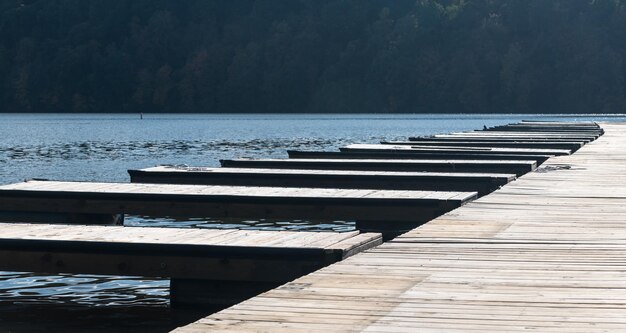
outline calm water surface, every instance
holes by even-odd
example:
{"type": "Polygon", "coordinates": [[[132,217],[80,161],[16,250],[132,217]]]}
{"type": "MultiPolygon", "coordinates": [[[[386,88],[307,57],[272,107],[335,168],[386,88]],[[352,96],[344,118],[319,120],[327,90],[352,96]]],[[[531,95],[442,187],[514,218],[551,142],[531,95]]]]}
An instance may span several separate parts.
{"type": "MultiPolygon", "coordinates": [[[[528,119],[545,120],[626,121],[626,116],[578,115],[397,115],[229,115],[145,115],[142,121],[138,115],[99,114],[93,115],[48,114],[23,115],[0,114],[0,185],[35,178],[59,180],[109,181],[128,182],[127,169],[148,167],[160,164],[183,164],[193,166],[219,166],[218,160],[242,157],[287,157],[286,149],[333,150],[350,143],[374,143],[382,140],[403,139],[412,136],[470,130],[528,119]]],[[[0,272],[0,332],[37,332],[47,330],[71,332],[166,332],[207,313],[169,310],[168,305],[168,281],[125,277],[109,277],[85,275],[66,275],[44,276],[25,273],[0,272]]],[[[351,228],[350,221],[332,221],[315,225],[302,221],[223,221],[215,219],[205,219],[186,221],[129,217],[127,225],[217,228],[240,228],[344,231],[351,228]]]]}

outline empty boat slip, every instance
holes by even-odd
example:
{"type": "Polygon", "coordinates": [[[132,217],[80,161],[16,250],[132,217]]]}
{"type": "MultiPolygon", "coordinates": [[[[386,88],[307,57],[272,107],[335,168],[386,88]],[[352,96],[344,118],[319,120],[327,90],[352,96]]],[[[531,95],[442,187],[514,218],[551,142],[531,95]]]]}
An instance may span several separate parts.
{"type": "Polygon", "coordinates": [[[263,186],[334,188],[373,189],[405,190],[454,191],[465,191],[478,192],[480,196],[489,193],[515,179],[515,175],[511,174],[446,173],[420,172],[353,171],[333,170],[266,169],[240,168],[205,168],[161,166],[140,170],[128,170],[132,183],[189,184],[222,185],[263,186]]]}
{"type": "MultiPolygon", "coordinates": [[[[417,159],[414,155],[399,152],[386,152],[374,151],[370,152],[336,151],[331,152],[323,151],[304,151],[288,150],[289,158],[302,159],[386,159],[390,160],[397,159],[417,159]]],[[[419,155],[419,159],[430,160],[518,160],[516,161],[524,160],[535,161],[540,164],[546,161],[551,156],[547,155],[515,155],[493,154],[482,154],[474,153],[470,154],[462,153],[434,152],[432,153],[424,153],[419,155]]]]}
{"type": "Polygon", "coordinates": [[[76,214],[124,214],[179,217],[247,218],[258,219],[264,218],[356,221],[356,226],[360,230],[387,232],[395,234],[415,227],[433,218],[460,206],[477,197],[476,192],[447,192],[337,189],[264,187],[188,185],[68,182],[39,181],[29,181],[0,187],[0,210],[18,212],[42,212],[76,214]]]}
{"type": "Polygon", "coordinates": [[[362,251],[381,244],[381,234],[310,232],[225,230],[126,227],[17,224],[6,223],[0,230],[0,270],[32,272],[51,274],[62,273],[114,275],[170,278],[172,282],[172,304],[177,305],[191,304],[228,306],[362,251]],[[203,288],[185,290],[186,283],[190,280],[204,284],[217,283],[225,289],[220,293],[203,288]],[[242,292],[233,289],[244,285],[247,289],[242,292]]]}
{"type": "Polygon", "coordinates": [[[531,155],[535,154],[540,155],[546,155],[559,156],[572,154],[570,150],[562,149],[542,149],[520,148],[477,147],[458,147],[442,145],[436,146],[420,146],[418,141],[412,145],[397,145],[375,144],[352,144],[340,149],[342,151],[403,151],[418,154],[425,152],[429,153],[434,152],[470,153],[475,152],[483,154],[520,154],[531,155]]]}
{"type": "Polygon", "coordinates": [[[221,160],[221,166],[226,167],[259,168],[294,169],[355,170],[398,171],[456,172],[502,173],[521,175],[534,170],[538,164],[534,161],[522,161],[508,160],[504,161],[492,160],[399,160],[391,159],[387,160],[373,159],[238,159],[234,160],[221,160]]]}

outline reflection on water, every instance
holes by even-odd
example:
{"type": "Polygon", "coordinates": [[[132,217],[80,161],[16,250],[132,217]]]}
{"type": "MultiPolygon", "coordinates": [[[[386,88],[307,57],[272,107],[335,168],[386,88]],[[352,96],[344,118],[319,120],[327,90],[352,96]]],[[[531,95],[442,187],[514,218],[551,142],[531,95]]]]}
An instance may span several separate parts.
{"type": "Polygon", "coordinates": [[[331,221],[297,220],[244,219],[232,218],[225,219],[209,218],[192,218],[186,219],[140,216],[135,216],[127,215],[124,222],[124,226],[161,227],[190,228],[224,229],[260,230],[271,231],[283,231],[344,232],[355,231],[355,221],[331,221]]]}
{"type": "Polygon", "coordinates": [[[165,332],[202,316],[202,312],[173,310],[168,307],[169,291],[169,280],[149,280],[127,277],[109,277],[89,275],[64,275],[47,276],[25,273],[1,272],[0,277],[0,331],[21,332],[40,332],[44,329],[48,330],[70,332],[140,332],[165,332]]]}
{"type": "Polygon", "coordinates": [[[139,278],[123,277],[108,277],[89,275],[68,275],[44,276],[28,273],[0,272],[0,279],[4,280],[0,287],[0,300],[10,299],[14,305],[33,305],[62,304],[78,306],[115,306],[119,307],[130,306],[167,306],[169,280],[143,280],[139,278]]]}
{"type": "Polygon", "coordinates": [[[165,306],[148,306],[103,307],[97,308],[86,306],[73,306],[67,303],[46,305],[42,304],[17,305],[4,302],[0,302],[0,332],[24,332],[79,332],[102,333],[120,332],[137,333],[151,333],[168,332],[176,328],[200,319],[209,313],[205,310],[189,310],[181,311],[173,310],[165,306]]]}
{"type": "MultiPolygon", "coordinates": [[[[200,166],[217,166],[218,160],[242,157],[286,157],[286,149],[319,150],[333,150],[350,143],[364,143],[400,139],[412,136],[470,130],[528,119],[561,120],[624,120],[625,117],[592,116],[491,115],[253,115],[144,115],[143,121],[136,115],[75,115],[71,114],[25,115],[0,114],[0,185],[32,178],[44,178],[57,180],[128,181],[126,170],[164,164],[200,166]]],[[[51,276],[0,272],[0,332],[165,332],[206,315],[206,311],[174,310],[169,308],[168,280],[147,280],[138,278],[83,275],[57,275],[51,276]]],[[[126,225],[213,228],[239,228],[243,229],[344,231],[353,230],[354,223],[342,221],[295,221],[194,219],[183,221],[161,218],[127,217],[126,225]]]]}

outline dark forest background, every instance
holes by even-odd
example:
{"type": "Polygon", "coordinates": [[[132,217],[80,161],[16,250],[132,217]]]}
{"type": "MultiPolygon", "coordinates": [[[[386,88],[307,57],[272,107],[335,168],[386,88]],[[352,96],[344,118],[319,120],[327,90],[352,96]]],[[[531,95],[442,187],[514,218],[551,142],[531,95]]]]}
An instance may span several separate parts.
{"type": "Polygon", "coordinates": [[[0,2],[0,111],[9,112],[338,112],[529,113],[605,113],[624,112],[625,100],[626,18],[625,1],[615,0],[7,0],[0,2]]]}

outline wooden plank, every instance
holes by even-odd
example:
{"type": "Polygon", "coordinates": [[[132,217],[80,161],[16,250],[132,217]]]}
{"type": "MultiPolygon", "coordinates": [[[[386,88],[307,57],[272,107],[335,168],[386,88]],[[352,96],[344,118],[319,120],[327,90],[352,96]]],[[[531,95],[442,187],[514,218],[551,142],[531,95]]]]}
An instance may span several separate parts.
{"type": "Polygon", "coordinates": [[[515,179],[515,175],[511,174],[452,173],[368,171],[334,170],[272,169],[238,168],[213,168],[161,166],[139,170],[128,170],[132,183],[189,184],[218,185],[303,187],[330,188],[373,189],[402,190],[453,191],[477,192],[481,195],[485,195],[515,179]]]}
{"type": "Polygon", "coordinates": [[[572,154],[570,150],[560,149],[542,149],[520,148],[508,148],[486,147],[458,147],[441,145],[435,146],[420,146],[418,142],[414,145],[409,146],[403,145],[366,144],[353,144],[339,149],[342,151],[400,151],[409,152],[416,155],[425,152],[429,153],[434,152],[471,153],[475,152],[483,154],[510,154],[517,155],[521,154],[530,155],[543,155],[560,156],[572,154]]]}
{"type": "Polygon", "coordinates": [[[490,147],[513,148],[527,148],[550,149],[560,149],[572,151],[576,151],[583,146],[582,142],[565,141],[556,143],[554,142],[531,142],[499,141],[484,142],[468,140],[464,141],[452,142],[444,140],[430,139],[431,140],[409,141],[382,141],[381,144],[395,145],[424,146],[442,146],[465,147],[490,147]]]}
{"type": "Polygon", "coordinates": [[[512,125],[496,126],[489,128],[483,130],[486,131],[518,131],[533,132],[537,132],[544,133],[542,132],[562,133],[575,134],[580,133],[591,134],[593,135],[602,133],[602,130],[595,127],[566,127],[543,125],[518,124],[516,125],[512,125]]]}
{"type": "Polygon", "coordinates": [[[522,143],[551,143],[574,142],[584,144],[593,141],[590,139],[579,139],[575,140],[564,138],[514,138],[502,136],[503,137],[490,137],[470,135],[465,136],[459,135],[427,135],[429,136],[413,137],[409,137],[408,141],[432,141],[432,140],[448,142],[468,141],[483,142],[509,142],[513,143],[517,142],[522,143]]]}
{"type": "Polygon", "coordinates": [[[297,169],[334,170],[356,170],[385,171],[438,172],[455,172],[504,173],[522,175],[535,169],[538,164],[534,161],[522,160],[518,161],[512,160],[428,160],[418,159],[404,160],[358,159],[238,159],[234,160],[220,160],[222,167],[253,168],[297,169]]]}
{"type": "Polygon", "coordinates": [[[74,226],[66,225],[44,226],[29,224],[4,224],[0,232],[0,269],[46,273],[62,273],[120,275],[179,278],[285,282],[298,276],[378,245],[382,242],[380,234],[363,234],[353,233],[253,231],[126,227],[100,226],[74,226]],[[246,235],[236,244],[222,244],[225,234],[246,235]],[[265,244],[262,239],[282,239],[289,239],[288,243],[274,241],[271,245],[265,244]],[[319,240],[312,244],[308,239],[315,235],[319,240]]]}
{"type": "Polygon", "coordinates": [[[559,121],[539,120],[523,120],[519,123],[524,124],[546,124],[551,125],[572,126],[582,126],[580,125],[594,126],[600,128],[602,128],[598,124],[597,122],[591,121],[582,121],[578,122],[566,121],[559,121]]]}
{"type": "MultiPolygon", "coordinates": [[[[288,150],[289,158],[298,159],[385,159],[389,160],[398,159],[417,159],[413,155],[400,152],[357,152],[349,151],[337,152],[315,151],[306,151],[288,150]]],[[[473,154],[441,152],[439,153],[434,152],[432,153],[424,153],[419,155],[419,159],[430,160],[505,160],[528,161],[535,161],[539,165],[552,156],[546,155],[520,155],[489,154],[471,153],[473,154]]]]}
{"type": "Polygon", "coordinates": [[[62,182],[30,181],[21,183],[0,186],[0,210],[78,214],[126,214],[156,216],[266,218],[342,220],[347,221],[363,221],[389,229],[396,224],[401,225],[404,231],[407,225],[413,227],[460,206],[476,198],[477,192],[450,192],[336,189],[189,185],[62,182]]]}
{"type": "MultiPolygon", "coordinates": [[[[446,135],[449,136],[477,137],[494,138],[520,138],[531,139],[529,138],[538,139],[557,139],[555,138],[571,140],[590,140],[592,141],[598,138],[600,134],[573,133],[555,132],[536,132],[514,131],[473,131],[471,132],[456,132],[446,135]]],[[[443,136],[445,135],[437,135],[437,137],[443,136]]]]}

